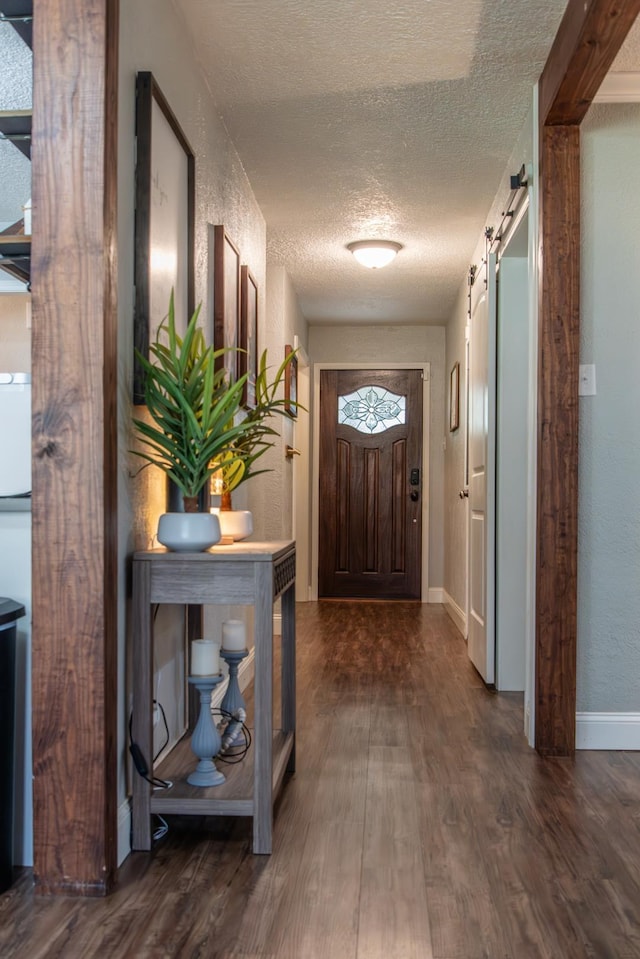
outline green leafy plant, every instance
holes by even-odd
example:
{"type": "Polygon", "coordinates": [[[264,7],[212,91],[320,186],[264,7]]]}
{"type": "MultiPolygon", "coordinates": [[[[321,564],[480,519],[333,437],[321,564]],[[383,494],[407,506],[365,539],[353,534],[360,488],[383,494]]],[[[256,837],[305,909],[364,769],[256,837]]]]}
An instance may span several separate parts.
{"type": "Polygon", "coordinates": [[[178,336],[175,326],[174,296],[172,291],[166,321],[161,325],[154,343],[149,346],[150,359],[137,352],[137,356],[146,373],[145,400],[152,423],[134,418],[133,424],[146,449],[132,452],[163,470],[182,492],[186,511],[197,512],[197,497],[216,468],[216,461],[223,457],[233,464],[237,459],[231,447],[248,428],[234,422],[240,409],[245,376],[232,383],[228,382],[223,369],[216,370],[216,360],[225,352],[206,345],[203,332],[198,326],[200,307],[196,309],[188,324],[184,337],[178,336]]]}
{"type": "Polygon", "coordinates": [[[198,326],[200,306],[194,311],[183,338],[176,333],[174,298],[172,291],[167,317],[149,348],[150,359],[135,351],[146,374],[145,400],[151,422],[137,418],[132,421],[145,449],[131,452],[163,470],[182,492],[186,512],[197,512],[198,494],[214,474],[222,478],[224,505],[230,509],[230,492],[248,478],[267,470],[256,470],[253,465],[273,444],[272,439],[278,432],[266,422],[276,413],[288,417],[284,398],[276,396],[293,353],[288,355],[278,369],[272,383],[268,382],[267,352],[263,351],[256,381],[256,406],[248,411],[242,410],[242,396],[247,374],[230,383],[224,368],[216,369],[216,362],[225,352],[206,345],[203,332],[198,326]]]}
{"type": "Polygon", "coordinates": [[[254,408],[247,410],[242,422],[243,430],[231,442],[229,449],[218,457],[217,468],[213,475],[214,480],[217,478],[222,480],[221,509],[231,509],[231,493],[245,481],[268,470],[255,468],[256,461],[270,448],[274,445],[272,438],[280,434],[267,422],[275,413],[289,419],[291,415],[286,408],[286,398],[277,395],[284,378],[286,369],[295,354],[288,354],[277,370],[272,382],[268,380],[267,352],[265,349],[260,359],[255,387],[256,403],[254,408]]]}

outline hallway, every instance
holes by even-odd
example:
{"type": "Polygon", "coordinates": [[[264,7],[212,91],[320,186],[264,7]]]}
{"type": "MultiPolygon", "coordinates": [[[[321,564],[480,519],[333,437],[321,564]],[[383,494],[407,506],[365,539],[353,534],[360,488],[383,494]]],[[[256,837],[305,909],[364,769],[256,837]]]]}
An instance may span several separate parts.
{"type": "Polygon", "coordinates": [[[0,900],[0,955],[5,959],[47,959],[199,957],[203,959],[589,959],[639,959],[640,948],[640,753],[579,753],[575,762],[540,759],[523,740],[521,696],[488,693],[467,658],[464,642],[440,605],[347,602],[298,605],[298,771],[285,787],[276,814],[274,854],[270,857],[251,856],[249,822],[235,819],[195,822],[171,819],[169,836],[158,844],[153,855],[134,853],[124,866],[116,892],[105,900],[38,899],[30,892],[28,875],[0,900]]]}

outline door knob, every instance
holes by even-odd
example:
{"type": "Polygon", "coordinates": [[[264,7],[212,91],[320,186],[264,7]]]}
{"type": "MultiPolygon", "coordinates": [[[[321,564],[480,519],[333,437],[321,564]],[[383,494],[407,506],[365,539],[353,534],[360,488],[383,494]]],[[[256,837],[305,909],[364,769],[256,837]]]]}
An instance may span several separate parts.
{"type": "Polygon", "coordinates": [[[469,490],[467,489],[463,489],[459,491],[459,496],[461,499],[468,498],[469,496],[469,490]]]}
{"type": "Polygon", "coordinates": [[[418,490],[414,489],[410,492],[410,497],[411,501],[416,502],[419,500],[419,494],[418,490]]]}

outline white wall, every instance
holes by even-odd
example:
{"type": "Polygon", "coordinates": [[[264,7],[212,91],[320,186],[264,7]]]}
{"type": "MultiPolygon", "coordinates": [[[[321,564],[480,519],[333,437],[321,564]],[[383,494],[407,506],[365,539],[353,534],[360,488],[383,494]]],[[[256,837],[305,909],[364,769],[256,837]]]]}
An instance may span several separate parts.
{"type": "Polygon", "coordinates": [[[444,568],[444,524],[443,520],[444,464],[443,442],[445,438],[445,390],[444,377],[445,331],[443,327],[422,325],[410,326],[334,326],[322,324],[309,326],[309,355],[312,363],[379,363],[382,368],[386,362],[399,363],[410,362],[431,363],[431,413],[429,461],[430,465],[429,488],[429,588],[442,587],[444,568]]]}
{"type": "MultiPolygon", "coordinates": [[[[461,404],[460,411],[460,428],[453,433],[448,433],[444,470],[444,536],[445,548],[444,571],[444,588],[447,594],[459,608],[466,612],[467,502],[458,496],[464,482],[464,468],[466,425],[466,411],[464,401],[466,387],[465,376],[465,328],[467,324],[469,288],[466,277],[461,277],[459,291],[446,330],[446,350],[445,373],[447,377],[455,362],[459,362],[461,374],[460,387],[461,404]]],[[[487,214],[486,225],[498,228],[510,191],[510,175],[518,173],[523,164],[529,166],[533,161],[533,121],[531,113],[526,120],[508,163],[497,187],[495,199],[487,214]]],[[[481,265],[487,251],[483,232],[479,237],[474,250],[470,250],[469,265],[481,265]]]]}
{"type": "MultiPolygon", "coordinates": [[[[212,300],[208,267],[207,224],[224,224],[256,279],[259,288],[258,315],[265,318],[266,292],[266,226],[237,154],[218,116],[213,97],[193,56],[191,41],[181,15],[171,0],[155,0],[152,13],[146,0],[129,0],[120,10],[120,71],[118,172],[119,416],[119,494],[118,517],[119,539],[119,748],[120,762],[118,792],[121,809],[125,811],[128,701],[125,694],[129,633],[129,606],[127,600],[127,560],[134,549],[153,548],[158,515],[166,509],[165,479],[152,467],[133,477],[142,464],[128,453],[132,443],[130,424],[133,340],[134,178],[135,76],[139,70],[151,70],[182,128],[196,156],[196,215],[195,232],[196,302],[202,302],[206,331],[212,336],[212,300]]],[[[161,607],[156,620],[156,694],[169,714],[172,737],[180,734],[184,712],[182,664],[183,610],[177,607],[161,607]]],[[[217,632],[221,619],[238,612],[226,607],[207,612],[207,632],[217,632]]],[[[126,853],[127,826],[124,817],[120,825],[121,840],[120,857],[126,853]]],[[[255,491],[249,483],[242,494],[251,502],[255,491]]],[[[265,331],[259,328],[258,342],[265,343],[265,331]]]]}
{"type": "Polygon", "coordinates": [[[529,268],[526,239],[528,224],[526,216],[518,231],[524,235],[524,256],[512,255],[512,249],[519,245],[519,237],[515,238],[500,261],[498,281],[497,350],[496,456],[496,687],[500,691],[522,691],[525,687],[525,650],[527,595],[527,565],[526,546],[527,536],[526,495],[528,470],[527,451],[528,393],[522,386],[527,383],[529,368],[529,268]]]}
{"type": "Polygon", "coordinates": [[[640,196],[633,177],[640,166],[640,104],[593,106],[582,125],[582,251],[580,364],[595,363],[597,395],[580,398],[580,410],[577,709],[581,712],[640,712],[640,647],[638,627],[640,620],[640,515],[637,490],[640,465],[640,428],[638,418],[640,406],[640,308],[638,290],[640,255],[640,196]]]}
{"type": "MultiPolygon", "coordinates": [[[[295,427],[290,420],[278,417],[271,423],[280,435],[273,438],[273,446],[262,458],[260,468],[265,468],[273,471],[249,481],[246,485],[250,492],[256,536],[269,540],[291,539],[293,531],[293,463],[285,457],[285,445],[294,445],[295,427]]],[[[258,343],[259,352],[266,348],[268,352],[269,366],[274,374],[285,356],[285,345],[293,346],[296,335],[304,348],[308,340],[307,323],[301,311],[295,290],[288,275],[282,266],[269,262],[267,272],[266,323],[258,343]]],[[[299,417],[306,417],[308,413],[300,412],[299,417]]]]}

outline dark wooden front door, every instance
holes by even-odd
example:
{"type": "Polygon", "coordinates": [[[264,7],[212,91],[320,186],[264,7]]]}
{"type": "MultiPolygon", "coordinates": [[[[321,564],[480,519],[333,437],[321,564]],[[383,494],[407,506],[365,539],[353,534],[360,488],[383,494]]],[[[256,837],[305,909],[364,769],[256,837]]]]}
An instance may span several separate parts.
{"type": "Polygon", "coordinates": [[[399,599],[421,599],[422,427],[422,372],[418,370],[327,370],[320,373],[320,484],[319,597],[399,599]]]}

